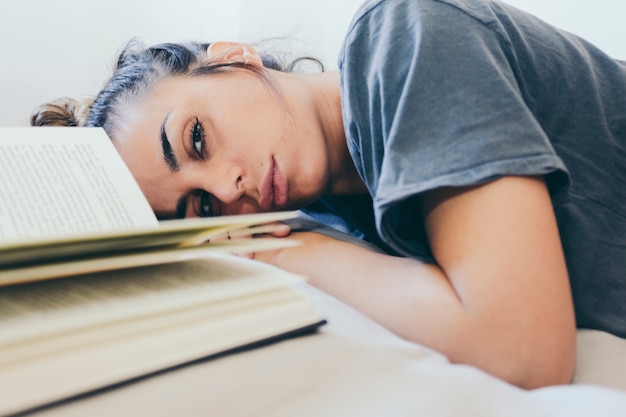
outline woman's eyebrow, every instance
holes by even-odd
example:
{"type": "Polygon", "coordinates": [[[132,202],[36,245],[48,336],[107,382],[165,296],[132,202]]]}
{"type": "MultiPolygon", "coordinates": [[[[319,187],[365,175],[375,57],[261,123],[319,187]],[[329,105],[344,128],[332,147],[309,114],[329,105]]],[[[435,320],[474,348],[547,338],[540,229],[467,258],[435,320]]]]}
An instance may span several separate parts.
{"type": "Polygon", "coordinates": [[[172,173],[174,173],[180,170],[180,168],[173,150],[167,136],[166,131],[167,124],[170,114],[169,112],[165,118],[161,126],[160,132],[160,136],[162,148],[164,159],[169,168],[172,173]]]}

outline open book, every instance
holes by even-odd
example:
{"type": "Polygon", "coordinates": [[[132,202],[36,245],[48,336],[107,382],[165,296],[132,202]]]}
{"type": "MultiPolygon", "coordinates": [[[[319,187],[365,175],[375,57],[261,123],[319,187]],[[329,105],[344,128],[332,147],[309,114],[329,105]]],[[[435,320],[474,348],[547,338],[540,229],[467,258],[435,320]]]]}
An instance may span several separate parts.
{"type": "Polygon", "coordinates": [[[279,248],[294,244],[284,239],[250,237],[272,230],[273,222],[293,217],[295,213],[273,213],[159,222],[104,131],[96,128],[0,128],[0,415],[32,409],[194,361],[316,329],[324,322],[297,287],[302,279],[279,269],[227,254],[279,248]]]}

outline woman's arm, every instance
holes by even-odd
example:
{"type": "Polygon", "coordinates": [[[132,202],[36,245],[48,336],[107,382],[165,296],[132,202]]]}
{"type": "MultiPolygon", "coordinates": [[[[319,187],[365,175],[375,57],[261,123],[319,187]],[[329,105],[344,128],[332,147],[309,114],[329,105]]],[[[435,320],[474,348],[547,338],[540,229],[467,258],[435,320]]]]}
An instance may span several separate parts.
{"type": "Polygon", "coordinates": [[[422,199],[428,236],[437,265],[425,264],[412,259],[393,257],[368,251],[362,247],[313,233],[294,234],[294,238],[304,241],[303,246],[267,254],[262,259],[285,269],[309,276],[312,284],[355,307],[401,336],[430,347],[446,355],[454,362],[474,365],[492,374],[519,386],[529,388],[569,382],[573,373],[575,358],[575,322],[567,272],[550,198],[542,179],[508,177],[481,186],[463,189],[443,189],[430,192],[422,199]]]}

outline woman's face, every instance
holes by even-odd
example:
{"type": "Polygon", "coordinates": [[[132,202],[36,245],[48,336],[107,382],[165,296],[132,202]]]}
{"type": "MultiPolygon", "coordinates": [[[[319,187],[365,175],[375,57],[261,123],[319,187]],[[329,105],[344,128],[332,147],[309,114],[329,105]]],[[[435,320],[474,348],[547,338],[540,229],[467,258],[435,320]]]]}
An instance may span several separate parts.
{"type": "Polygon", "coordinates": [[[280,96],[257,75],[245,70],[240,69],[227,72],[189,77],[180,76],[167,78],[156,85],[148,95],[122,115],[122,122],[115,129],[113,141],[158,216],[164,218],[225,215],[297,209],[313,201],[322,194],[328,180],[328,163],[327,150],[319,124],[306,110],[306,105],[290,95],[280,96]]]}

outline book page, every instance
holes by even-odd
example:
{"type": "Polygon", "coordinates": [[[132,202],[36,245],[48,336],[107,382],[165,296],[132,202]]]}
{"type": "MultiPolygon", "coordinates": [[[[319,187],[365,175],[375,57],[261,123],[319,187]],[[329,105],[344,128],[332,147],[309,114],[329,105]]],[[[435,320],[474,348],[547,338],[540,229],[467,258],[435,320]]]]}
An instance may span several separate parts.
{"type": "Polygon", "coordinates": [[[241,239],[222,241],[190,247],[177,247],[155,248],[145,251],[137,251],[129,250],[128,253],[108,254],[83,258],[72,258],[55,262],[39,264],[35,263],[16,267],[0,268],[0,287],[27,282],[77,275],[96,272],[118,270],[140,266],[155,265],[180,262],[185,260],[205,258],[215,253],[242,253],[278,249],[296,246],[300,243],[292,240],[273,238],[256,238],[254,239],[241,239]]]}
{"type": "Polygon", "coordinates": [[[33,127],[29,128],[0,128],[0,242],[77,235],[97,232],[125,230],[135,228],[157,227],[157,221],[149,205],[128,169],[103,130],[98,128],[33,127]]]}
{"type": "Polygon", "coordinates": [[[60,262],[64,264],[81,259],[86,260],[93,258],[109,258],[116,255],[129,255],[131,252],[157,250],[206,244],[208,239],[217,243],[248,236],[257,233],[267,233],[276,228],[276,224],[271,223],[296,217],[298,212],[274,212],[242,215],[172,220],[159,222],[157,227],[146,229],[134,229],[110,233],[93,233],[89,235],[58,237],[50,239],[27,240],[4,243],[0,242],[0,285],[6,285],[2,276],[13,273],[2,269],[33,266],[41,266],[60,262]],[[225,233],[230,230],[231,234],[225,233]]]}
{"type": "Polygon", "coordinates": [[[106,322],[130,320],[134,317],[150,315],[178,309],[190,308],[194,305],[218,302],[285,286],[302,280],[296,276],[269,266],[241,258],[220,254],[214,254],[204,259],[154,267],[150,266],[60,280],[46,281],[24,285],[0,288],[0,349],[5,344],[82,327],[92,327],[106,322]]]}

